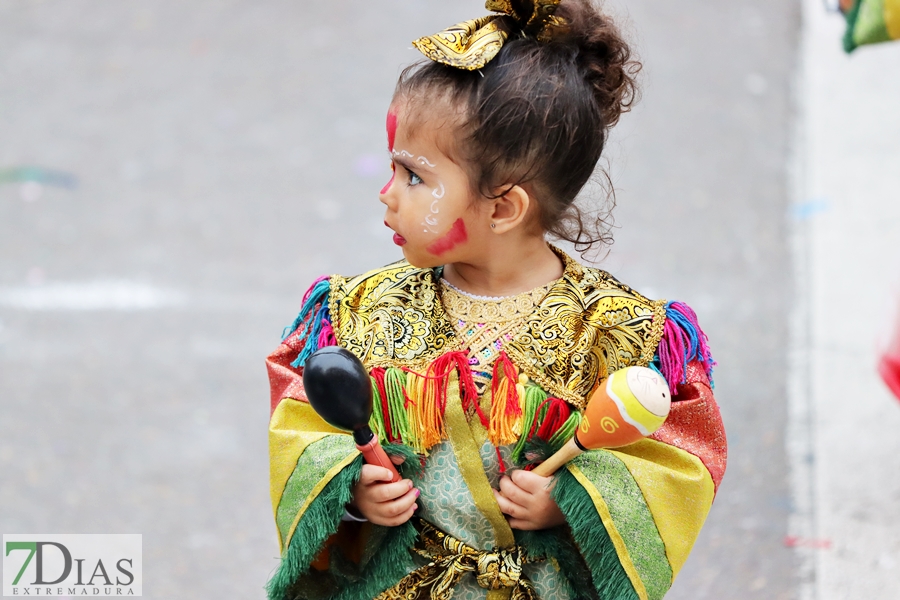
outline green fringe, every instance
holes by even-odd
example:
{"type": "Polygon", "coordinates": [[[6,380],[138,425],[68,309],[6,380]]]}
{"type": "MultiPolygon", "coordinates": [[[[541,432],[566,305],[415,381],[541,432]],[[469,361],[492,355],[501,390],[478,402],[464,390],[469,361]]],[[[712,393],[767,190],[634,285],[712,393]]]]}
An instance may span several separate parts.
{"type": "MultiPolygon", "coordinates": [[[[362,465],[361,455],[333,478],[310,505],[297,527],[279,568],[266,587],[269,600],[317,600],[335,597],[338,593],[341,598],[372,598],[407,574],[411,564],[409,551],[417,535],[411,523],[393,528],[373,526],[373,532],[368,540],[361,563],[357,565],[344,558],[337,549],[333,550],[328,572],[311,572],[309,565],[320,551],[326,539],[337,531],[343,513],[333,507],[343,507],[351,500],[353,487],[358,480],[362,465]]],[[[404,456],[404,461],[398,468],[402,477],[411,479],[417,486],[424,472],[421,458],[411,447],[401,444],[383,444],[386,454],[404,456]]]]}
{"type": "Polygon", "coordinates": [[[382,400],[375,378],[370,376],[372,385],[373,407],[372,415],[369,422],[370,427],[381,443],[385,443],[386,439],[384,419],[382,412],[382,400]]]}
{"type": "Polygon", "coordinates": [[[392,431],[399,435],[404,444],[413,445],[412,433],[405,405],[405,397],[404,390],[406,383],[406,373],[400,369],[391,367],[385,370],[385,389],[387,396],[390,422],[392,431]]]}
{"type": "Polygon", "coordinates": [[[334,600],[352,600],[373,598],[393,585],[415,568],[410,550],[414,545],[417,533],[411,521],[396,527],[384,527],[376,526],[367,546],[363,562],[367,565],[357,580],[348,584],[334,600]]]}
{"type": "Polygon", "coordinates": [[[858,47],[854,35],[855,26],[860,10],[862,4],[862,0],[856,0],[850,10],[845,16],[847,23],[847,27],[843,39],[843,47],[846,53],[850,53],[858,47]]]}
{"type": "Polygon", "coordinates": [[[588,493],[568,470],[564,469],[558,473],[552,495],[566,518],[571,530],[572,535],[592,575],[593,586],[599,596],[605,600],[640,600],[620,562],[613,543],[598,516],[592,500],[588,493]]]}
{"type": "MultiPolygon", "coordinates": [[[[363,598],[373,598],[394,584],[415,568],[410,550],[414,544],[417,534],[411,522],[395,527],[374,526],[366,544],[360,564],[354,572],[355,576],[350,577],[340,576],[339,591],[333,600],[347,600],[363,598]]],[[[424,472],[424,464],[415,450],[403,444],[391,443],[382,445],[387,453],[392,456],[402,456],[405,460],[398,468],[401,476],[412,480],[415,486],[419,485],[424,472]]]]}
{"type": "Polygon", "coordinates": [[[572,412],[570,416],[551,438],[548,440],[550,444],[554,449],[554,452],[560,449],[566,442],[573,437],[582,419],[582,413],[578,412],[572,412]]]}
{"type": "Polygon", "coordinates": [[[424,463],[421,456],[411,447],[403,444],[393,443],[387,443],[382,445],[387,454],[393,456],[402,456],[405,461],[397,468],[400,474],[403,478],[412,479],[414,486],[420,485],[421,478],[424,474],[424,463]]]}
{"type": "Polygon", "coordinates": [[[518,457],[516,464],[521,467],[532,465],[537,465],[543,462],[564,446],[574,435],[581,421],[581,413],[573,412],[556,433],[548,440],[544,440],[537,436],[530,437],[523,445],[523,450],[518,457]]]}
{"type": "Polygon", "coordinates": [[[537,466],[555,453],[556,450],[550,442],[544,440],[537,436],[533,436],[525,445],[524,450],[519,460],[516,464],[521,467],[525,467],[530,465],[537,466]]]}
{"type": "MultiPolygon", "coordinates": [[[[337,531],[343,515],[343,507],[352,499],[352,489],[359,478],[363,461],[361,454],[350,464],[333,477],[309,506],[297,526],[288,547],[284,551],[279,568],[267,584],[266,588],[269,600],[281,600],[316,597],[309,595],[310,590],[303,591],[303,595],[299,595],[297,588],[302,579],[304,584],[317,577],[303,577],[309,573],[311,563],[320,551],[326,539],[337,531]]],[[[327,593],[322,588],[319,593],[327,593]]]]}
{"type": "Polygon", "coordinates": [[[517,545],[528,548],[528,556],[554,559],[561,568],[560,572],[562,576],[560,580],[568,592],[567,596],[584,600],[599,598],[596,592],[591,586],[591,574],[584,560],[578,552],[568,527],[564,526],[545,530],[529,531],[513,530],[517,545]]]}
{"type": "MultiPolygon", "coordinates": [[[[537,411],[538,407],[548,398],[548,394],[539,386],[532,384],[528,384],[525,388],[525,395],[523,411],[522,427],[522,431],[518,441],[511,455],[512,462],[519,463],[522,461],[522,455],[526,448],[530,433],[534,424],[539,418],[537,411]]],[[[546,413],[546,406],[543,412],[546,413]]]]}

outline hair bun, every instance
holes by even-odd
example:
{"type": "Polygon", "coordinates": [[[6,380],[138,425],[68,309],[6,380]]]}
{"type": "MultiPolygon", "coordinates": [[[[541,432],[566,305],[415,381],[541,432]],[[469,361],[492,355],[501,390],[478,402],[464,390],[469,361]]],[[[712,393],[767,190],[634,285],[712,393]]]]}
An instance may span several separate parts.
{"type": "Polygon", "coordinates": [[[589,0],[562,0],[555,14],[567,22],[567,27],[559,29],[550,43],[570,46],[577,51],[577,61],[584,71],[586,80],[591,84],[596,102],[601,111],[605,127],[609,128],[616,124],[621,114],[628,112],[638,97],[636,77],[642,65],[633,58],[629,46],[611,18],[605,15],[589,0]]]}

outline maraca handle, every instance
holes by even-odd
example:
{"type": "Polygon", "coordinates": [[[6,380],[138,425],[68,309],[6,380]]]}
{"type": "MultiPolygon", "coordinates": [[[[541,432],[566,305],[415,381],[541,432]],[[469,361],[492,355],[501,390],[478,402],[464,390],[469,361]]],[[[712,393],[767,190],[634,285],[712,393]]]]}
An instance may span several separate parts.
{"type": "Polygon", "coordinates": [[[400,481],[401,478],[395,466],[379,443],[377,436],[373,435],[368,443],[361,445],[357,445],[357,447],[363,455],[365,462],[370,464],[384,467],[391,471],[393,476],[391,482],[400,481]]]}
{"type": "Polygon", "coordinates": [[[546,477],[551,475],[571,460],[581,454],[584,450],[577,445],[574,436],[563,447],[542,463],[531,471],[535,474],[546,477]]]}

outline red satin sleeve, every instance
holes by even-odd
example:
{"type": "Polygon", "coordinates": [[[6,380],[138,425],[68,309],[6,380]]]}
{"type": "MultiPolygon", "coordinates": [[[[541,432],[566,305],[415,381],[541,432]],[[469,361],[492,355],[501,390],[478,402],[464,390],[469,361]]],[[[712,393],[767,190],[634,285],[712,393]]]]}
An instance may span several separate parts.
{"type": "Polygon", "coordinates": [[[270,415],[283,398],[291,398],[307,402],[302,380],[302,368],[293,367],[290,363],[297,357],[297,350],[286,344],[281,344],[274,352],[267,357],[266,361],[270,385],[271,398],[270,415]]]}
{"type": "Polygon", "coordinates": [[[684,450],[698,457],[708,469],[717,490],[725,471],[727,459],[727,442],[723,422],[703,365],[697,361],[693,361],[688,364],[688,370],[686,383],[678,385],[668,417],[662,427],[650,437],[684,450]]]}

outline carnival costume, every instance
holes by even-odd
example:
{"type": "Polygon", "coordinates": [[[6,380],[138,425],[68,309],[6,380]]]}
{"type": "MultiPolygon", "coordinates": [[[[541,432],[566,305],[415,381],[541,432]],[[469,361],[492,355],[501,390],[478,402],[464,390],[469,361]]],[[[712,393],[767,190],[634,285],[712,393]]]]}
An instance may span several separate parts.
{"type": "Polygon", "coordinates": [[[300,314],[280,347],[267,360],[272,387],[271,452],[271,493],[282,550],[282,564],[268,586],[271,598],[542,598],[662,598],[682,566],[708,512],[725,467],[725,436],[708,378],[713,362],[693,311],[683,304],[648,300],[603,271],[583,266],[555,248],[565,266],[562,278],[545,287],[506,299],[478,299],[455,289],[441,278],[441,269],[418,269],[404,261],[352,278],[333,276],[317,281],[306,295],[300,314]],[[628,365],[654,366],[669,380],[674,400],[668,421],[649,439],[618,449],[585,452],[557,475],[553,495],[568,525],[545,531],[511,531],[491,492],[503,470],[539,460],[566,442],[578,425],[587,396],[612,372],[628,365]],[[319,347],[337,344],[356,354],[370,372],[376,409],[370,424],[388,450],[408,457],[403,466],[421,492],[418,515],[405,525],[391,528],[341,520],[363,463],[351,436],[326,425],[305,400],[301,378],[304,360],[319,347]]]}
{"type": "MultiPolygon", "coordinates": [[[[725,469],[725,435],[711,388],[712,356],[692,310],[683,304],[651,301],[603,271],[581,265],[553,247],[565,268],[561,279],[512,298],[484,298],[468,295],[442,278],[442,268],[416,268],[404,260],[356,277],[324,276],[310,288],[280,347],[268,357],[272,413],[270,427],[271,494],[282,553],[281,565],[267,586],[273,599],[559,600],[588,598],[656,600],[663,597],[685,561],[705,519],[725,469]],[[579,425],[587,397],[616,370],[634,365],[655,367],[667,380],[674,400],[666,423],[650,437],[619,449],[585,451],[555,475],[552,497],[567,520],[564,526],[538,531],[512,531],[493,495],[502,474],[513,468],[531,468],[568,441],[579,425]],[[361,472],[362,458],[351,435],[328,426],[307,403],[302,382],[303,366],[314,350],[338,344],[358,357],[370,375],[375,408],[370,425],[387,451],[406,457],[400,471],[420,490],[416,515],[403,525],[389,528],[349,519],[345,510],[361,472]]],[[[541,43],[566,30],[567,23],[553,14],[559,0],[488,0],[486,7],[500,13],[458,25],[413,42],[428,58],[457,68],[480,69],[496,55],[509,35],[532,36],[541,43]]]]}

